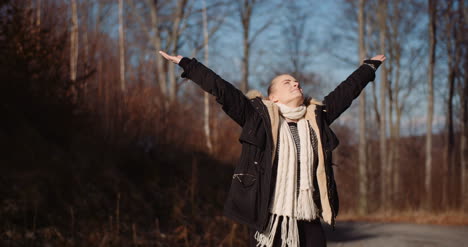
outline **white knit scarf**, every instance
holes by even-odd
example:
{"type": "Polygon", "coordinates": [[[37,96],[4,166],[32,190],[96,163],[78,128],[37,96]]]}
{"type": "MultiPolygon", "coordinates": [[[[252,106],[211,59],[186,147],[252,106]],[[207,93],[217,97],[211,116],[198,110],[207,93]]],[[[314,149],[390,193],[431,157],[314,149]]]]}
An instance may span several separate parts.
{"type": "Polygon", "coordinates": [[[313,178],[313,150],[310,138],[310,132],[308,120],[302,118],[306,111],[306,107],[302,105],[296,108],[291,108],[280,103],[276,103],[279,107],[281,115],[280,122],[278,161],[276,183],[272,201],[268,210],[272,213],[266,230],[261,233],[257,231],[254,236],[257,241],[257,246],[271,247],[274,241],[279,219],[282,215],[281,231],[282,247],[287,246],[299,247],[299,237],[297,220],[312,220],[316,218],[317,208],[313,200],[312,193],[314,190],[312,178],[313,178]],[[295,143],[286,120],[283,117],[291,119],[300,119],[297,124],[300,146],[300,174],[299,195],[296,199],[297,185],[297,152],[295,143]]]}

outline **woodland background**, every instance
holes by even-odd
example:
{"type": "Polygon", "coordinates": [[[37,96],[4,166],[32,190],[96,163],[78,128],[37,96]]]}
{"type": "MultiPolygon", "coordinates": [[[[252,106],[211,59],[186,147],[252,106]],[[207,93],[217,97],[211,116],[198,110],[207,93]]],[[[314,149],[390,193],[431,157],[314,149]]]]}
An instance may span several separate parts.
{"type": "Polygon", "coordinates": [[[197,58],[244,92],[259,88],[265,95],[268,81],[277,73],[290,73],[300,80],[308,95],[321,99],[351,73],[365,58],[384,53],[388,58],[379,69],[376,80],[370,83],[353,104],[332,126],[341,143],[334,153],[335,173],[341,205],[338,220],[374,220],[448,224],[468,224],[467,110],[468,82],[468,7],[463,0],[416,0],[304,1],[220,0],[63,0],[0,0],[0,151],[0,246],[246,246],[247,228],[222,216],[222,209],[240,151],[238,139],[240,127],[230,120],[213,99],[193,83],[180,77],[181,69],[164,61],[157,50],[197,58]]]}

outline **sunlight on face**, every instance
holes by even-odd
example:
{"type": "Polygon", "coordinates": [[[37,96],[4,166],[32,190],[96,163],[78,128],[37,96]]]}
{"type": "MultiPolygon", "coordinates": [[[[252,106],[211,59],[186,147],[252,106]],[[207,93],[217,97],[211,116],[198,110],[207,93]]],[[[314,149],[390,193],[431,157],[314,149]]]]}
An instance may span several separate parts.
{"type": "Polygon", "coordinates": [[[294,105],[299,105],[304,101],[303,95],[303,91],[301,86],[299,82],[292,76],[288,74],[283,74],[275,77],[272,81],[272,91],[269,97],[271,101],[289,105],[287,104],[294,105]]]}

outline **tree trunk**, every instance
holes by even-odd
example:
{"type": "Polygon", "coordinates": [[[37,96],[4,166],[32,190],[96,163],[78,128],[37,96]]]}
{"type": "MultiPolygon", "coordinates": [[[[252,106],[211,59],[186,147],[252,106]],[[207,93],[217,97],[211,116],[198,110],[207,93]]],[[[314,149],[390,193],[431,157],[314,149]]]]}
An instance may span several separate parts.
{"type": "Polygon", "coordinates": [[[389,37],[389,50],[391,57],[392,67],[394,68],[393,77],[393,87],[389,84],[389,118],[391,138],[390,141],[390,153],[388,163],[391,168],[392,184],[391,194],[392,204],[394,204],[401,201],[399,197],[400,193],[399,188],[400,169],[399,154],[400,130],[401,110],[399,101],[400,87],[401,54],[400,33],[400,29],[401,23],[407,21],[399,17],[399,15],[402,11],[400,1],[394,0],[396,1],[392,1],[392,18],[390,18],[391,24],[391,31],[389,37]],[[393,120],[393,115],[396,118],[393,120]]]}
{"type": "Polygon", "coordinates": [[[455,198],[449,198],[449,194],[453,194],[453,179],[455,175],[454,170],[454,139],[453,116],[453,108],[454,86],[455,77],[451,61],[450,63],[451,57],[448,58],[449,62],[448,88],[449,89],[447,103],[447,114],[446,125],[447,129],[445,158],[446,158],[446,173],[444,185],[443,195],[443,202],[444,206],[449,207],[454,206],[451,201],[455,198]],[[452,193],[449,192],[452,191],[452,193]]]}
{"type": "Polygon", "coordinates": [[[39,29],[39,28],[41,24],[41,0],[37,0],[36,13],[36,23],[35,23],[37,28],[39,29]]]}
{"type": "MultiPolygon", "coordinates": [[[[33,28],[35,35],[39,35],[40,31],[41,21],[41,0],[37,0],[36,13],[35,11],[36,15],[35,24],[33,28]]],[[[38,43],[36,45],[36,49],[39,50],[40,50],[40,41],[39,39],[35,41],[38,43]]]]}
{"type": "Polygon", "coordinates": [[[126,92],[125,73],[125,43],[124,30],[123,9],[123,0],[119,0],[119,10],[118,14],[119,22],[119,51],[120,71],[120,88],[122,92],[126,92]]]}
{"type": "Polygon", "coordinates": [[[461,139],[460,143],[461,177],[461,195],[462,199],[461,203],[462,205],[462,209],[468,210],[468,187],[467,189],[468,184],[467,179],[468,181],[468,167],[467,163],[468,159],[468,108],[467,110],[468,104],[468,60],[465,55],[464,62],[463,66],[465,71],[462,85],[462,93],[460,102],[461,106],[461,139]]]}
{"type": "MultiPolygon", "coordinates": [[[[88,68],[89,62],[89,49],[88,32],[88,28],[89,8],[89,1],[85,1],[84,6],[84,24],[83,33],[84,55],[84,74],[88,76],[89,70],[89,66],[88,68]]],[[[88,84],[89,83],[85,82],[83,90],[83,96],[86,98],[87,93],[88,89],[88,84]]],[[[89,102],[87,101],[85,100],[85,102],[89,102]]]]}
{"type": "MultiPolygon", "coordinates": [[[[180,23],[184,14],[184,11],[187,0],[179,0],[176,7],[174,14],[172,29],[169,42],[172,46],[171,51],[172,54],[177,55],[179,36],[180,38],[180,31],[179,29],[180,23]]],[[[168,66],[169,82],[170,87],[169,88],[169,99],[171,103],[175,101],[176,98],[177,88],[175,73],[175,66],[168,66]]]]}
{"type": "MultiPolygon", "coordinates": [[[[385,64],[382,64],[381,75],[380,102],[380,151],[381,173],[380,179],[381,181],[381,199],[382,209],[386,209],[387,207],[389,177],[387,163],[387,157],[386,122],[386,113],[387,71],[385,64]]],[[[385,0],[381,0],[379,3],[379,25],[380,29],[379,34],[380,46],[380,50],[381,54],[385,54],[386,49],[385,45],[386,31],[386,21],[387,3],[385,0]]]]}
{"type": "MultiPolygon", "coordinates": [[[[213,150],[211,140],[210,128],[209,123],[210,110],[209,105],[210,107],[209,98],[210,100],[210,95],[208,92],[204,92],[204,128],[206,143],[207,148],[209,153],[212,154],[213,150]]],[[[204,47],[205,63],[208,67],[209,63],[209,43],[208,26],[206,4],[206,0],[203,0],[203,23],[204,43],[204,47]]]]}
{"type": "Polygon", "coordinates": [[[427,97],[428,104],[426,126],[426,147],[425,151],[426,155],[425,164],[425,180],[424,184],[426,197],[425,200],[425,209],[432,209],[432,189],[431,191],[432,181],[431,177],[432,173],[432,127],[434,108],[434,98],[433,83],[435,62],[436,36],[436,0],[428,0],[428,4],[429,26],[429,48],[428,89],[428,99],[427,97]]]}
{"type": "MultiPolygon", "coordinates": [[[[390,137],[387,141],[386,158],[386,167],[387,169],[386,174],[388,177],[387,191],[388,199],[387,197],[388,203],[393,205],[394,201],[394,186],[393,182],[394,172],[394,161],[393,159],[394,155],[395,137],[395,133],[393,115],[394,107],[393,109],[394,100],[393,95],[394,97],[393,86],[393,78],[394,74],[393,69],[396,62],[395,49],[394,45],[395,45],[393,38],[389,38],[386,42],[387,51],[390,59],[389,60],[390,64],[387,70],[387,82],[386,89],[387,87],[388,105],[388,115],[388,125],[390,137]]],[[[388,37],[394,34],[394,30],[386,30],[386,36],[388,37]]],[[[392,18],[388,18],[390,26],[392,23],[392,18]]],[[[392,8],[396,8],[394,5],[392,8]]]]}
{"type": "Polygon", "coordinates": [[[248,81],[249,71],[250,46],[250,25],[252,10],[252,2],[245,0],[243,2],[243,11],[240,13],[241,17],[241,22],[243,30],[243,46],[242,69],[242,77],[240,86],[240,90],[245,93],[248,91],[249,85],[248,81]]]}
{"type": "MultiPolygon", "coordinates": [[[[32,28],[35,24],[34,16],[32,15],[30,15],[29,23],[32,28]]],[[[32,11],[34,10],[34,5],[33,0],[29,0],[29,10],[32,11]]]]}
{"type": "MultiPolygon", "coordinates": [[[[367,129],[366,124],[366,96],[365,91],[362,91],[360,95],[359,104],[359,171],[359,203],[358,210],[359,214],[364,215],[368,212],[368,207],[367,203],[368,193],[367,188],[368,184],[367,175],[367,142],[366,133],[367,129]]],[[[365,25],[364,20],[364,0],[359,0],[359,11],[358,15],[359,31],[359,65],[366,57],[366,52],[364,40],[364,29],[365,25]]]]}
{"type": "MultiPolygon", "coordinates": [[[[379,194],[380,186],[380,182],[378,177],[380,173],[380,169],[373,169],[374,167],[370,163],[370,158],[366,165],[367,176],[368,180],[367,190],[369,201],[368,199],[367,205],[369,212],[371,208],[380,207],[380,200],[370,200],[374,197],[379,194]]],[[[374,81],[370,82],[372,84],[371,95],[371,102],[372,104],[370,108],[374,114],[371,114],[373,123],[377,123],[374,125],[368,125],[366,130],[368,138],[367,141],[371,140],[375,141],[374,138],[377,135],[380,122],[379,103],[377,97],[377,92],[376,83],[375,79],[374,81]]],[[[364,23],[366,28],[365,33],[369,34],[366,40],[369,41],[364,43],[366,52],[372,50],[372,47],[378,47],[378,39],[374,38],[371,34],[375,33],[374,32],[374,28],[378,28],[378,22],[374,15],[364,15],[365,19],[364,23]]],[[[367,145],[367,157],[369,158],[369,154],[375,153],[377,151],[373,145],[367,145]]],[[[367,6],[369,6],[369,9],[373,9],[377,8],[367,1],[367,6]]]]}
{"type": "Polygon", "coordinates": [[[78,20],[77,7],[76,0],[71,0],[71,7],[72,15],[71,19],[70,48],[70,79],[72,82],[71,93],[73,102],[76,102],[77,93],[76,90],[76,80],[77,74],[78,52],[78,20]]]}
{"type": "MultiPolygon", "coordinates": [[[[464,71],[463,76],[460,81],[462,86],[460,101],[461,115],[461,136],[460,145],[461,185],[461,208],[466,212],[468,209],[468,155],[468,86],[468,50],[465,48],[463,51],[465,55],[462,55],[463,61],[463,65],[462,70],[464,71]]],[[[461,24],[466,27],[468,26],[468,11],[465,12],[464,1],[460,1],[459,6],[460,16],[462,20],[461,24]]],[[[466,33],[466,28],[460,30],[460,38],[465,37],[466,33]]]]}
{"type": "Polygon", "coordinates": [[[400,52],[401,51],[397,50],[395,59],[397,60],[395,76],[394,95],[394,102],[395,118],[394,126],[392,126],[393,132],[393,144],[392,142],[393,148],[392,147],[393,154],[392,158],[394,168],[393,173],[393,184],[394,202],[400,202],[400,176],[400,165],[401,167],[400,158],[400,127],[402,111],[399,105],[399,94],[400,90],[399,86],[400,78],[400,52]]]}
{"type": "MultiPolygon", "coordinates": [[[[158,7],[155,1],[148,0],[148,5],[150,6],[151,26],[152,31],[153,35],[151,39],[155,49],[157,53],[157,51],[161,50],[161,39],[159,27],[159,20],[158,7]]],[[[157,81],[158,81],[161,93],[166,97],[168,97],[166,76],[166,72],[164,68],[165,59],[164,59],[156,53],[155,59],[156,65],[157,81]]]]}
{"type": "Polygon", "coordinates": [[[444,171],[444,178],[442,194],[442,203],[445,208],[453,206],[449,195],[453,193],[453,185],[452,181],[454,177],[454,140],[453,117],[453,100],[454,94],[455,72],[455,67],[458,65],[453,61],[455,60],[452,43],[454,38],[452,11],[452,1],[448,1],[444,17],[446,22],[445,29],[447,60],[448,75],[447,84],[448,92],[446,110],[446,126],[447,130],[446,135],[446,143],[444,155],[445,162],[444,171]]]}

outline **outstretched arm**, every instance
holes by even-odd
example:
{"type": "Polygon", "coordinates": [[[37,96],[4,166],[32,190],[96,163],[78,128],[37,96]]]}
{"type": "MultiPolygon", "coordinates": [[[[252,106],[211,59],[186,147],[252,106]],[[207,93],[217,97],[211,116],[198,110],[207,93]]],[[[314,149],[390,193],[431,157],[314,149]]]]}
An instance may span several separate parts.
{"type": "Polygon", "coordinates": [[[210,69],[205,66],[194,58],[192,59],[178,55],[179,56],[172,56],[162,51],[158,51],[162,56],[168,60],[182,67],[184,71],[181,76],[189,79],[196,83],[205,91],[215,96],[218,103],[222,105],[222,109],[235,121],[241,126],[243,126],[247,118],[255,114],[253,107],[246,96],[239,90],[230,83],[226,81],[210,69]]]}
{"type": "Polygon", "coordinates": [[[331,92],[324,98],[324,102],[326,111],[326,120],[329,125],[345,111],[351,104],[354,99],[358,97],[360,93],[367,84],[375,79],[375,72],[379,65],[387,58],[383,55],[378,55],[368,60],[365,60],[363,64],[349,76],[346,80],[341,83],[331,92]]]}

